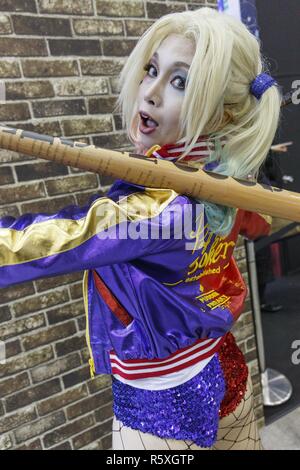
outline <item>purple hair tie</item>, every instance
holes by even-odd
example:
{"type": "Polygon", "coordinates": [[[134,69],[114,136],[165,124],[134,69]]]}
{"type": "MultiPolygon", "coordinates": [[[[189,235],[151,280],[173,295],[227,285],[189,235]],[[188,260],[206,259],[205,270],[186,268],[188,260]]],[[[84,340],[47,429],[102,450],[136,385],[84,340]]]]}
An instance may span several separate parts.
{"type": "Polygon", "coordinates": [[[277,85],[277,84],[276,80],[269,75],[270,74],[263,73],[258,75],[257,76],[251,83],[250,88],[250,92],[258,99],[260,99],[263,94],[267,89],[275,84],[277,85]]]}

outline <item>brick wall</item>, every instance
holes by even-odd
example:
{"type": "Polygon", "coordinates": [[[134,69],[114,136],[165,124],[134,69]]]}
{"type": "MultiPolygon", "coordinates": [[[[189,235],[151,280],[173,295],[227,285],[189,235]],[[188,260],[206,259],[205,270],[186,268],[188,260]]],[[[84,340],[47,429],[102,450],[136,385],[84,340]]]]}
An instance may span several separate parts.
{"type": "Polygon", "coordinates": [[[262,401],[262,392],[258,359],[256,339],[253,318],[251,292],[248,279],[248,272],[244,240],[240,235],[234,251],[234,256],[248,288],[248,293],[242,313],[232,330],[238,345],[244,354],[251,376],[253,385],[255,413],[258,420],[258,424],[260,428],[264,426],[264,413],[262,401]]]}
{"type": "MultiPolygon", "coordinates": [[[[6,101],[0,104],[0,122],[15,127],[55,136],[64,136],[103,147],[119,149],[133,149],[121,125],[121,116],[111,113],[118,93],[117,78],[125,60],[140,36],[157,18],[167,13],[196,8],[204,4],[212,6],[217,2],[111,0],[0,0],[0,80],[6,85],[6,101]]],[[[7,363],[0,366],[0,449],[108,449],[111,445],[112,399],[109,376],[98,376],[93,380],[89,380],[88,353],[85,341],[85,322],[81,281],[83,272],[53,278],[43,279],[0,290],[0,338],[6,345],[7,363]]],[[[9,215],[17,217],[27,212],[54,212],[69,204],[85,205],[91,194],[97,192],[105,194],[112,180],[106,177],[0,149],[0,216],[9,215]]],[[[246,354],[254,381],[258,416],[263,419],[255,342],[249,298],[244,313],[235,329],[241,348],[246,354]]],[[[236,252],[242,271],[246,272],[244,248],[240,239],[236,252]]]]}

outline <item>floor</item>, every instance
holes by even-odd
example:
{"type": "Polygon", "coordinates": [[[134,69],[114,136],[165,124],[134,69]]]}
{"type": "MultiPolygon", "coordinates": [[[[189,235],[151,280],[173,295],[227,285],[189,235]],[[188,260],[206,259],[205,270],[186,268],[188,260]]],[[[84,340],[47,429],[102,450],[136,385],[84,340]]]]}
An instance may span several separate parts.
{"type": "Polygon", "coordinates": [[[276,313],[262,312],[262,320],[266,366],[283,374],[290,380],[293,388],[293,392],[291,398],[285,403],[281,405],[272,407],[265,407],[265,415],[266,425],[272,424],[293,411],[300,408],[300,373],[299,354],[294,358],[298,344],[300,344],[300,273],[276,279],[268,284],[266,291],[266,297],[268,302],[282,305],[282,310],[276,313]]]}
{"type": "Polygon", "coordinates": [[[278,278],[268,284],[266,292],[266,300],[270,303],[280,304],[284,307],[279,313],[262,313],[262,319],[266,365],[284,374],[291,381],[293,388],[293,393],[291,398],[285,403],[281,405],[273,407],[264,407],[266,425],[261,431],[261,436],[263,445],[266,450],[300,450],[300,365],[291,359],[294,351],[293,343],[300,340],[300,274],[296,273],[278,278]]]}
{"type": "Polygon", "coordinates": [[[263,445],[265,450],[300,450],[300,406],[294,410],[280,418],[263,428],[260,432],[263,445]]]}

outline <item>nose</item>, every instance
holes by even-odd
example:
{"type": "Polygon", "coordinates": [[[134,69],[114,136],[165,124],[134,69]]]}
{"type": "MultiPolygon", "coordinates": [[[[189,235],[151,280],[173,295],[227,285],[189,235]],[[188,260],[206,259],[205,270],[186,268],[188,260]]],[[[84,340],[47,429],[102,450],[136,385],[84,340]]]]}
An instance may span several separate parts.
{"type": "Polygon", "coordinates": [[[159,80],[157,80],[151,85],[150,85],[148,89],[145,91],[144,98],[146,102],[155,106],[159,106],[161,103],[161,91],[162,93],[161,86],[162,86],[159,82],[159,80]]]}

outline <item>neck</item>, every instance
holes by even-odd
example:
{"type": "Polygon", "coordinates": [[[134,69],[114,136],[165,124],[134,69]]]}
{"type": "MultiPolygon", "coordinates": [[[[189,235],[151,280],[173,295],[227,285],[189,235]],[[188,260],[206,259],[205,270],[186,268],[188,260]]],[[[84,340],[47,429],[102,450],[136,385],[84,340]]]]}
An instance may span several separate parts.
{"type": "Polygon", "coordinates": [[[197,140],[193,145],[186,156],[182,158],[182,154],[186,151],[188,147],[187,142],[184,138],[179,140],[173,144],[166,144],[162,146],[158,145],[154,145],[143,154],[149,157],[154,157],[171,161],[180,161],[187,164],[201,167],[207,162],[212,154],[215,150],[215,139],[212,139],[208,136],[200,136],[197,140]]]}

